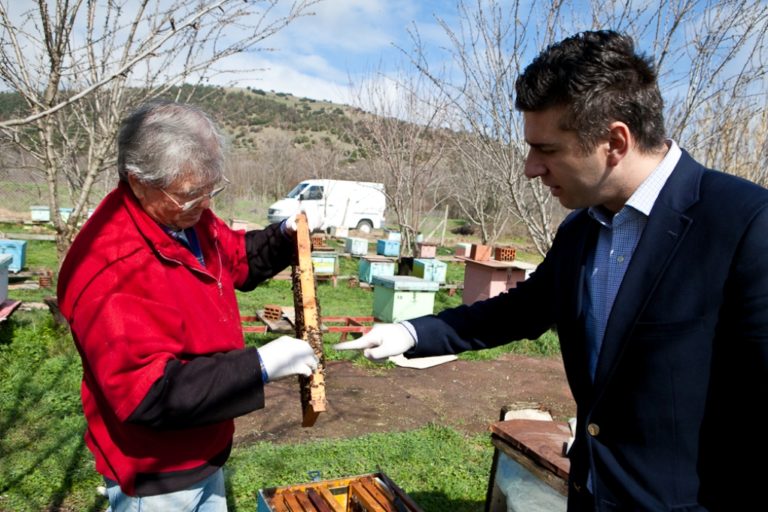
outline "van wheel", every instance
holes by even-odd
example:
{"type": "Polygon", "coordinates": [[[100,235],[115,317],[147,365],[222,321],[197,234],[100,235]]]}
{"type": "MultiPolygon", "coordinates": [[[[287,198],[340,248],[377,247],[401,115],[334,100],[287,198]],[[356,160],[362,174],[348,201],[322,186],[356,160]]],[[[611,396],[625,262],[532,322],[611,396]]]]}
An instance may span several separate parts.
{"type": "Polygon", "coordinates": [[[373,227],[372,223],[368,220],[362,220],[358,222],[356,229],[361,232],[367,234],[371,233],[373,227]]]}

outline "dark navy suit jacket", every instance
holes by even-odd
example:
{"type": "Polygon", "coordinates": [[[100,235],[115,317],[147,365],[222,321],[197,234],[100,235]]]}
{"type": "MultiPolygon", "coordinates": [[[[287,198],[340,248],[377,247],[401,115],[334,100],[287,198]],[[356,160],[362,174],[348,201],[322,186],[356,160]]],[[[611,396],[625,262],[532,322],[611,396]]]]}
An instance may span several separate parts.
{"type": "Polygon", "coordinates": [[[768,510],[768,458],[768,423],[761,423],[768,405],[768,190],[733,176],[703,168],[685,152],[657,199],[617,295],[608,322],[594,381],[589,376],[583,305],[587,257],[596,244],[597,224],[583,209],[573,212],[560,226],[550,251],[529,279],[497,297],[410,321],[418,334],[418,345],[407,356],[435,355],[496,346],[518,339],[535,339],[552,327],[558,332],[566,374],[577,405],[578,431],[571,453],[569,511],[583,510],[580,500],[591,468],[595,510],[768,510]]]}

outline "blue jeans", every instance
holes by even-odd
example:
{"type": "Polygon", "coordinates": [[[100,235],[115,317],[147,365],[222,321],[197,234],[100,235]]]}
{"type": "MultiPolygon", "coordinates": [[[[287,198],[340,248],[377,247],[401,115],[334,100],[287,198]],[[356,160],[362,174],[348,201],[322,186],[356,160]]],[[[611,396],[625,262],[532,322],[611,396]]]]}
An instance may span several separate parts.
{"type": "Polygon", "coordinates": [[[107,491],[110,506],[107,512],[227,512],[227,506],[223,471],[220,469],[209,477],[184,490],[159,495],[143,497],[134,497],[124,494],[116,482],[106,479],[107,491]]]}

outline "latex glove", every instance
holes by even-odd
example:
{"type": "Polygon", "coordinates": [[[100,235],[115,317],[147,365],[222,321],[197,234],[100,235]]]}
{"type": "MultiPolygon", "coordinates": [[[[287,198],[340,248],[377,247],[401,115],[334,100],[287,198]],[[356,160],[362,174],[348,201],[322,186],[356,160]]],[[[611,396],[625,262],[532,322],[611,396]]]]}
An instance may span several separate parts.
{"type": "Polygon", "coordinates": [[[310,214],[302,210],[302,211],[293,215],[289,217],[285,220],[285,227],[287,234],[291,235],[296,233],[297,227],[297,217],[300,213],[304,213],[307,217],[307,221],[308,227],[310,234],[317,229],[321,228],[322,222],[318,215],[310,214]]]}
{"type": "Polygon", "coordinates": [[[319,361],[312,348],[306,341],[286,336],[282,336],[259,348],[258,352],[265,370],[270,381],[293,375],[300,375],[309,376],[318,366],[319,361]]]}
{"type": "Polygon", "coordinates": [[[339,343],[332,347],[337,350],[363,350],[363,355],[369,359],[375,361],[381,361],[393,356],[401,355],[409,350],[415,345],[415,341],[413,337],[406,327],[399,323],[391,324],[377,324],[367,333],[355,340],[339,343]]]}

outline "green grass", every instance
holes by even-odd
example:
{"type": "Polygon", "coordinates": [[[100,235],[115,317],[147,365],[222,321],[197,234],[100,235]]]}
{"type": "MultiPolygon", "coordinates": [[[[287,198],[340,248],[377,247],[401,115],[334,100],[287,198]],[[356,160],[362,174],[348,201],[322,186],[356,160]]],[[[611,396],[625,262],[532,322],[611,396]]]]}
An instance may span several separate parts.
{"type": "MultiPolygon", "coordinates": [[[[67,329],[56,328],[48,311],[16,312],[0,326],[0,511],[78,510],[93,511],[106,509],[106,501],[94,492],[102,480],[93,467],[93,458],[83,442],[84,423],[79,396],[81,362],[67,329]]],[[[291,445],[263,442],[238,446],[226,466],[229,510],[255,511],[257,489],[308,481],[307,471],[320,470],[324,479],[374,472],[381,468],[428,512],[482,510],[493,451],[486,436],[468,436],[449,428],[434,425],[407,432],[378,434],[356,438],[291,445]]],[[[371,316],[373,292],[357,287],[351,288],[341,279],[335,288],[328,282],[318,283],[318,295],[323,315],[371,316]]],[[[267,303],[293,305],[290,280],[271,280],[249,293],[237,293],[242,314],[250,315],[267,303]]],[[[537,341],[524,341],[490,350],[461,354],[463,359],[490,359],[510,351],[536,356],[550,356],[558,353],[557,337],[550,332],[537,341]]],[[[30,241],[27,247],[27,267],[57,268],[54,242],[30,241]]],[[[340,334],[325,334],[326,354],[329,359],[352,359],[358,364],[386,371],[386,367],[371,363],[357,353],[333,351],[329,346],[337,341],[340,334]]],[[[441,290],[435,294],[435,311],[461,304],[461,294],[441,290]]],[[[10,290],[10,298],[33,302],[55,293],[51,290],[10,290]]],[[[357,276],[357,258],[339,257],[339,275],[357,276]]],[[[463,281],[463,264],[449,263],[448,280],[463,281]]],[[[249,335],[245,336],[247,345],[258,346],[277,335],[249,335]]]]}
{"type": "Polygon", "coordinates": [[[80,404],[79,389],[81,374],[81,363],[67,330],[54,328],[50,315],[41,312],[31,313],[17,312],[0,329],[0,511],[31,511],[53,509],[65,505],[75,510],[96,510],[95,487],[101,480],[94,470],[91,456],[83,442],[84,422],[80,404]]]}
{"type": "Polygon", "coordinates": [[[230,507],[234,504],[238,510],[256,510],[256,498],[253,490],[310,481],[308,471],[320,471],[322,479],[340,478],[374,472],[381,469],[411,496],[427,512],[470,512],[482,510],[492,457],[492,449],[488,436],[467,436],[448,428],[433,425],[408,432],[377,434],[337,441],[322,441],[297,445],[276,445],[272,443],[260,442],[243,449],[235,449],[227,467],[230,507]]]}

